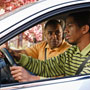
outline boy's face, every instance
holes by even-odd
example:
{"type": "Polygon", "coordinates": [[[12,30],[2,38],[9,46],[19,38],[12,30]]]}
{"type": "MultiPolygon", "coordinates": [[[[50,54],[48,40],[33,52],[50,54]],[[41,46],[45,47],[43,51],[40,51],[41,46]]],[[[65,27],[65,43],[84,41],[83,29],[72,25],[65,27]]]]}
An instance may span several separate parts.
{"type": "Polygon", "coordinates": [[[74,17],[68,17],[66,20],[66,27],[64,33],[66,34],[66,38],[65,36],[66,40],[68,40],[68,42],[72,44],[76,44],[80,42],[82,36],[82,32],[80,31],[82,31],[80,27],[76,24],[73,18],[74,17]]]}
{"type": "Polygon", "coordinates": [[[60,45],[62,42],[63,32],[61,27],[59,23],[58,25],[54,26],[49,25],[49,27],[48,25],[45,31],[46,31],[46,38],[49,45],[51,49],[56,48],[59,46],[60,46],[60,45]]]}

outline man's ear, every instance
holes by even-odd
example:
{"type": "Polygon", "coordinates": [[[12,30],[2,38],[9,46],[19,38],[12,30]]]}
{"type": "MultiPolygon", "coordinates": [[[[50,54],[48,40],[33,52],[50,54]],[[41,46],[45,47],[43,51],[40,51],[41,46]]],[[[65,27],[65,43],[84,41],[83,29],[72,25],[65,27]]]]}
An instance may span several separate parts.
{"type": "Polygon", "coordinates": [[[46,40],[46,31],[45,30],[43,31],[44,35],[43,33],[44,36],[44,40],[46,40]]]}
{"type": "Polygon", "coordinates": [[[89,25],[84,25],[82,28],[82,33],[85,34],[89,32],[89,25]]]}

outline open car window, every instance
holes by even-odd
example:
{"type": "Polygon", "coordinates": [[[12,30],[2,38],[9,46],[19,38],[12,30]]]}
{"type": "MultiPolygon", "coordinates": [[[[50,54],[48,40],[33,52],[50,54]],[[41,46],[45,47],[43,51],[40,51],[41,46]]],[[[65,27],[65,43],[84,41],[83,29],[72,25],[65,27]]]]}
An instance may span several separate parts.
{"type": "Polygon", "coordinates": [[[18,50],[22,49],[25,49],[26,47],[30,47],[35,44],[41,42],[43,39],[43,34],[42,36],[43,32],[43,24],[41,23],[36,25],[31,28],[30,28],[27,30],[16,36],[7,42],[6,43],[7,47],[10,47],[12,49],[17,49],[15,50],[20,49],[18,50]]]}
{"type": "MultiPolygon", "coordinates": [[[[26,50],[24,49],[29,48],[45,40],[46,39],[45,36],[44,28],[45,24],[48,20],[55,19],[59,21],[63,20],[63,31],[65,30],[65,26],[66,26],[65,20],[68,14],[72,13],[73,12],[81,11],[85,11],[90,9],[89,3],[84,3],[83,6],[79,3],[79,4],[69,6],[68,8],[68,6],[64,8],[56,8],[56,9],[49,12],[48,10],[46,13],[42,14],[41,15],[36,17],[31,20],[31,17],[30,20],[24,22],[22,23],[24,24],[20,24],[20,22],[17,23],[10,27],[8,27],[3,31],[2,32],[1,31],[2,36],[0,40],[0,47],[3,47],[4,45],[9,48],[17,51],[20,50],[26,50]],[[8,33],[7,32],[8,30],[12,30],[8,33]],[[4,32],[6,33],[2,34],[4,32]],[[76,7],[77,5],[77,9],[76,7]],[[72,10],[71,8],[72,6],[72,10]],[[61,10],[63,11],[60,11],[61,10]],[[19,27],[18,25],[19,24],[19,27]]],[[[8,71],[6,70],[9,66],[5,67],[6,63],[4,59],[0,58],[0,60],[2,60],[5,62],[0,61],[0,69],[2,69],[1,72],[1,77],[3,77],[3,84],[1,81],[1,86],[2,90],[8,89],[6,90],[13,89],[19,89],[19,88],[23,90],[23,87],[26,90],[33,89],[30,87],[34,87],[34,89],[36,89],[38,85],[39,86],[43,88],[48,86],[47,85],[50,87],[54,86],[59,87],[59,88],[64,86],[65,84],[67,89],[68,86],[70,86],[71,87],[71,83],[74,87],[74,85],[79,88],[75,89],[77,90],[84,90],[84,86],[88,86],[88,88],[90,88],[88,84],[89,82],[90,84],[90,77],[89,73],[88,75],[84,74],[86,75],[75,76],[61,77],[45,78],[41,77],[40,79],[35,79],[31,78],[32,80],[33,81],[22,82],[20,83],[16,81],[14,81],[13,78],[11,78],[13,80],[10,81],[9,82],[10,78],[8,79],[7,76],[9,72],[10,74],[10,70],[8,71]],[[83,86],[81,89],[80,85],[83,86]],[[3,76],[4,71],[5,71],[5,73],[3,76]],[[4,70],[4,67],[6,68],[4,70]],[[4,79],[5,76],[5,81],[4,79]],[[61,84],[60,86],[58,85],[61,84]],[[84,81],[85,79],[85,83],[84,81]],[[68,85],[67,87],[67,83],[68,85]],[[79,84],[76,84],[77,83],[79,84]]],[[[24,19],[28,19],[26,18],[23,19],[23,22],[24,20],[24,19]]],[[[11,77],[13,76],[11,74],[10,76],[11,77]]],[[[30,73],[30,74],[34,75],[31,73],[30,73]]],[[[6,16],[5,18],[7,18],[6,16]]],[[[73,89],[69,89],[71,90],[73,89]]]]}

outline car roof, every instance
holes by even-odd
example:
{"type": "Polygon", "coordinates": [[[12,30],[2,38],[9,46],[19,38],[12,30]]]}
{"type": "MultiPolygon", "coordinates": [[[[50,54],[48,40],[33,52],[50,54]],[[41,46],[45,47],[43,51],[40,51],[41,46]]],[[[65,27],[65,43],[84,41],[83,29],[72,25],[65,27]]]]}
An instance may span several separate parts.
{"type": "Polygon", "coordinates": [[[71,5],[84,3],[86,2],[90,2],[89,0],[56,0],[58,1],[54,0],[40,0],[40,1],[33,4],[28,4],[20,8],[16,9],[16,10],[4,15],[0,17],[0,27],[1,25],[0,30],[0,35],[1,33],[0,38],[4,36],[6,34],[12,31],[17,27],[17,28],[22,25],[26,22],[27,22],[34,19],[35,18],[40,16],[41,15],[51,11],[55,9],[56,7],[57,9],[60,8],[71,5]]]}

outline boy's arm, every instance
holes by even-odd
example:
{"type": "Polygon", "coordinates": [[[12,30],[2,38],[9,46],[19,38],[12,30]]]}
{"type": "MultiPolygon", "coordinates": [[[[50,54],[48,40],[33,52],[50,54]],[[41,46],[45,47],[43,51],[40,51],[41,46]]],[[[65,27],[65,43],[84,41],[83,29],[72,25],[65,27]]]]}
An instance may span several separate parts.
{"type": "Polygon", "coordinates": [[[31,72],[37,75],[45,77],[53,77],[57,76],[64,75],[64,61],[63,63],[64,59],[63,61],[59,58],[61,58],[61,55],[60,55],[56,57],[54,57],[48,60],[42,61],[38,60],[24,54],[21,54],[21,59],[19,60],[19,64],[30,71],[31,72]]]}

